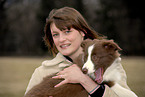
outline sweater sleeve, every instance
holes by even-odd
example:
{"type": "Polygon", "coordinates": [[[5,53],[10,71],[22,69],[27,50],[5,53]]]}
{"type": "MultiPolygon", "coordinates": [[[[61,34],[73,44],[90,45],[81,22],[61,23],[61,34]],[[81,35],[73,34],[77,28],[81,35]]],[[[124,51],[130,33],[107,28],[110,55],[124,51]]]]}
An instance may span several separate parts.
{"type": "Polygon", "coordinates": [[[120,96],[116,96],[118,95],[106,85],[100,85],[100,87],[95,91],[94,92],[94,93],[90,94],[89,93],[90,97],[118,97],[120,96]]]}
{"type": "Polygon", "coordinates": [[[26,89],[25,94],[34,86],[38,84],[42,81],[43,78],[40,76],[40,73],[38,68],[37,67],[32,75],[28,85],[26,89]]]}
{"type": "Polygon", "coordinates": [[[105,89],[104,85],[100,85],[100,87],[95,91],[91,94],[88,94],[92,97],[97,97],[95,96],[99,97],[102,97],[104,93],[105,89]]]}

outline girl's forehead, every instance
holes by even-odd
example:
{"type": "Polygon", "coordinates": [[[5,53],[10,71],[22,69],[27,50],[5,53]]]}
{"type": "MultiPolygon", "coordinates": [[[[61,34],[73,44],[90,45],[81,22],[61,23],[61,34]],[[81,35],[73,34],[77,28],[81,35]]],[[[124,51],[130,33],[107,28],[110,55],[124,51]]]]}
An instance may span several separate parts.
{"type": "Polygon", "coordinates": [[[73,27],[68,27],[64,26],[63,28],[58,27],[60,26],[56,27],[58,26],[54,23],[52,23],[50,24],[50,28],[51,30],[55,30],[62,31],[69,30],[73,27]]]}

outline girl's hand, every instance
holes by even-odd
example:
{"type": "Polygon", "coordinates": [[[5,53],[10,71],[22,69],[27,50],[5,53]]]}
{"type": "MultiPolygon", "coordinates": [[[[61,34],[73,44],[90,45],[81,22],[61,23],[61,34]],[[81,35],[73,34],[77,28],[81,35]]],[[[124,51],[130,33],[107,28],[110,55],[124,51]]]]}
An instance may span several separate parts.
{"type": "Polygon", "coordinates": [[[75,64],[73,64],[73,65],[69,67],[64,69],[65,70],[58,72],[60,73],[56,74],[58,75],[51,78],[62,78],[66,79],[64,80],[55,86],[56,87],[58,87],[64,84],[69,83],[81,83],[81,82],[83,78],[84,77],[87,75],[83,74],[83,73],[79,67],[75,64]]]}
{"type": "Polygon", "coordinates": [[[56,87],[58,87],[64,84],[69,83],[80,83],[88,92],[88,93],[92,92],[92,90],[99,88],[98,84],[95,83],[90,77],[83,73],[79,67],[75,64],[73,64],[73,65],[69,67],[64,69],[64,70],[59,72],[56,77],[55,75],[53,78],[62,78],[66,79],[64,80],[55,86],[56,87]]]}

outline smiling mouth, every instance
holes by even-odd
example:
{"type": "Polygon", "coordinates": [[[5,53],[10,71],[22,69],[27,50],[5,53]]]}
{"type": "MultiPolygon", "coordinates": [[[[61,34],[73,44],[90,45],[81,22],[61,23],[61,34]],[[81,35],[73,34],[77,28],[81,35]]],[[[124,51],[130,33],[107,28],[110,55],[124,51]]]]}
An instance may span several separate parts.
{"type": "Polygon", "coordinates": [[[67,44],[59,46],[62,48],[66,48],[70,46],[72,44],[67,44]]]}

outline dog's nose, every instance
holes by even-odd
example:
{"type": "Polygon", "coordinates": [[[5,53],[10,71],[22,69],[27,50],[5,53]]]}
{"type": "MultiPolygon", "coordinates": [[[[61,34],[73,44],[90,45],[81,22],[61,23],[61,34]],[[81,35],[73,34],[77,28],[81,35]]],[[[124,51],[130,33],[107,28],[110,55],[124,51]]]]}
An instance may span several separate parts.
{"type": "Polygon", "coordinates": [[[87,68],[83,68],[82,71],[85,75],[86,74],[88,73],[88,69],[87,68]]]}

